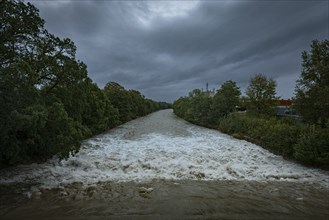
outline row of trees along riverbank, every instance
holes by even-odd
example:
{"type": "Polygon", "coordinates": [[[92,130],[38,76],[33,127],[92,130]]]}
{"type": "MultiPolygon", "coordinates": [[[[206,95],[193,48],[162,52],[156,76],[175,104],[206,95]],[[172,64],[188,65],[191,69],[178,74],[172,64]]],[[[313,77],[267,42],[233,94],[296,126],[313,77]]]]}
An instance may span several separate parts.
{"type": "Polygon", "coordinates": [[[193,90],[187,97],[183,97],[175,101],[173,105],[174,113],[180,117],[190,122],[206,127],[215,128],[239,138],[253,142],[287,158],[295,160],[301,163],[326,169],[329,169],[329,40],[321,41],[313,41],[311,45],[311,52],[302,52],[302,71],[299,79],[296,84],[295,91],[295,96],[293,100],[293,107],[303,120],[302,124],[288,118],[279,120],[275,117],[276,89],[276,83],[273,79],[265,77],[264,75],[258,74],[251,78],[246,91],[246,97],[241,97],[240,88],[232,81],[228,81],[221,85],[216,94],[212,96],[207,92],[203,92],[198,89],[193,90]],[[246,113],[236,112],[236,106],[242,106],[248,109],[246,113]]]}
{"type": "Polygon", "coordinates": [[[146,98],[137,91],[125,89],[117,83],[111,81],[101,90],[88,76],[86,65],[75,58],[76,48],[73,42],[69,39],[61,39],[49,33],[44,27],[44,20],[39,17],[38,9],[31,4],[19,1],[3,0],[0,5],[0,91],[0,166],[27,162],[44,160],[56,154],[64,158],[79,150],[81,140],[98,133],[105,131],[125,122],[163,108],[170,107],[167,103],[156,102],[146,98]]]}

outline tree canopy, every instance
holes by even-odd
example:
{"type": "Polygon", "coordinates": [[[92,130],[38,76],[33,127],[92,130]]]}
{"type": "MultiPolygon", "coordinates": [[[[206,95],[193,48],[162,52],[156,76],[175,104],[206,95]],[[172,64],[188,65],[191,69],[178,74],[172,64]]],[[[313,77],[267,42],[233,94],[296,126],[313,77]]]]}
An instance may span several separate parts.
{"type": "Polygon", "coordinates": [[[175,101],[173,105],[174,112],[179,116],[191,122],[201,125],[209,127],[216,127],[220,119],[235,111],[236,107],[239,103],[239,97],[241,93],[239,88],[234,81],[227,81],[222,85],[213,97],[208,91],[204,92],[199,89],[195,89],[190,92],[189,93],[188,97],[183,97],[175,101]]]}
{"type": "Polygon", "coordinates": [[[295,101],[296,109],[301,116],[307,121],[311,123],[318,123],[324,126],[328,123],[329,115],[329,40],[320,41],[314,40],[311,45],[311,52],[304,51],[302,54],[302,71],[299,79],[297,82],[295,89],[295,101]]]}
{"type": "Polygon", "coordinates": [[[275,97],[276,91],[276,82],[272,79],[265,76],[261,74],[256,74],[255,76],[250,79],[249,84],[246,90],[246,94],[249,100],[248,106],[248,110],[251,114],[260,115],[269,115],[274,113],[274,109],[273,108],[275,99],[277,98],[275,97]]]}
{"type": "Polygon", "coordinates": [[[75,59],[76,47],[70,39],[61,39],[49,33],[44,27],[44,20],[40,18],[38,9],[31,4],[19,1],[3,0],[0,4],[0,103],[0,164],[10,164],[21,163],[25,161],[44,160],[57,153],[64,158],[75,152],[79,149],[81,140],[89,136],[109,129],[119,124],[159,109],[169,107],[168,103],[160,103],[147,99],[137,91],[127,91],[120,85],[116,83],[109,83],[103,91],[89,78],[86,64],[75,59]]]}
{"type": "Polygon", "coordinates": [[[217,92],[214,97],[213,103],[213,107],[216,114],[219,118],[227,115],[235,110],[239,103],[239,99],[241,94],[241,92],[239,88],[236,84],[236,82],[230,80],[228,81],[227,81],[223,84],[221,86],[217,92]]]}

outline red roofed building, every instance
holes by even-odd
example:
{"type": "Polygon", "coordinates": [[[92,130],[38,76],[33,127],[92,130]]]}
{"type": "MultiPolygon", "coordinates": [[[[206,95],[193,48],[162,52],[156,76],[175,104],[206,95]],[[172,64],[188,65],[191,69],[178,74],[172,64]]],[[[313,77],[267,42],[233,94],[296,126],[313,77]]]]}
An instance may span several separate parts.
{"type": "Polygon", "coordinates": [[[288,115],[286,114],[290,115],[293,114],[292,107],[291,109],[292,105],[292,100],[287,99],[289,100],[280,99],[282,100],[277,100],[276,113],[278,115],[288,115]]]}
{"type": "Polygon", "coordinates": [[[289,108],[292,104],[292,100],[288,99],[289,100],[280,99],[282,100],[277,100],[277,106],[289,106],[289,108]]]}

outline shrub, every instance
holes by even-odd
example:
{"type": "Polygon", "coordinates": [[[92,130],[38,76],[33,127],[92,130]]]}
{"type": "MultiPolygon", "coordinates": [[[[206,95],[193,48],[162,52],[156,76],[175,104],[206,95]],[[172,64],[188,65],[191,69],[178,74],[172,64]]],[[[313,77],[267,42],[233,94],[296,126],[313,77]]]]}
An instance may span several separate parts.
{"type": "Polygon", "coordinates": [[[310,126],[309,128],[302,132],[298,141],[294,146],[294,157],[298,160],[302,162],[307,164],[326,167],[328,168],[329,162],[329,130],[327,127],[326,129],[320,128],[314,126],[310,126]]]}
{"type": "Polygon", "coordinates": [[[273,118],[267,119],[246,115],[239,115],[235,114],[221,120],[219,125],[219,129],[224,132],[230,134],[236,134],[234,135],[248,140],[263,146],[271,150],[284,156],[293,157],[293,146],[297,141],[301,128],[301,126],[297,125],[290,125],[284,122],[277,120],[273,118]]]}

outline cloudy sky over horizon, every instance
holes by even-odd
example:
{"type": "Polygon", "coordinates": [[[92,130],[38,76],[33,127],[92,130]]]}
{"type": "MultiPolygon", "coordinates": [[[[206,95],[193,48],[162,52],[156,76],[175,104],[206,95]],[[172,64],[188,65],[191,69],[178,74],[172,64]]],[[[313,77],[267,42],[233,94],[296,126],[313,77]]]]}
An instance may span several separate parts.
{"type": "Polygon", "coordinates": [[[301,52],[305,50],[309,51],[312,40],[316,39],[321,40],[328,39],[329,29],[329,4],[327,0],[292,0],[288,1],[276,0],[247,0],[175,1],[135,1],[87,0],[36,0],[30,2],[40,9],[40,15],[46,22],[46,28],[52,33],[62,38],[67,37],[74,41],[77,47],[77,58],[87,64],[90,77],[102,88],[109,81],[116,81],[128,89],[137,89],[147,97],[155,100],[171,102],[180,97],[185,95],[194,88],[205,88],[207,81],[210,89],[214,88],[218,89],[221,84],[228,80],[235,80],[243,93],[252,74],[261,73],[272,78],[277,81],[277,95],[283,98],[289,98],[293,96],[295,81],[299,78],[301,67],[301,52]]]}

